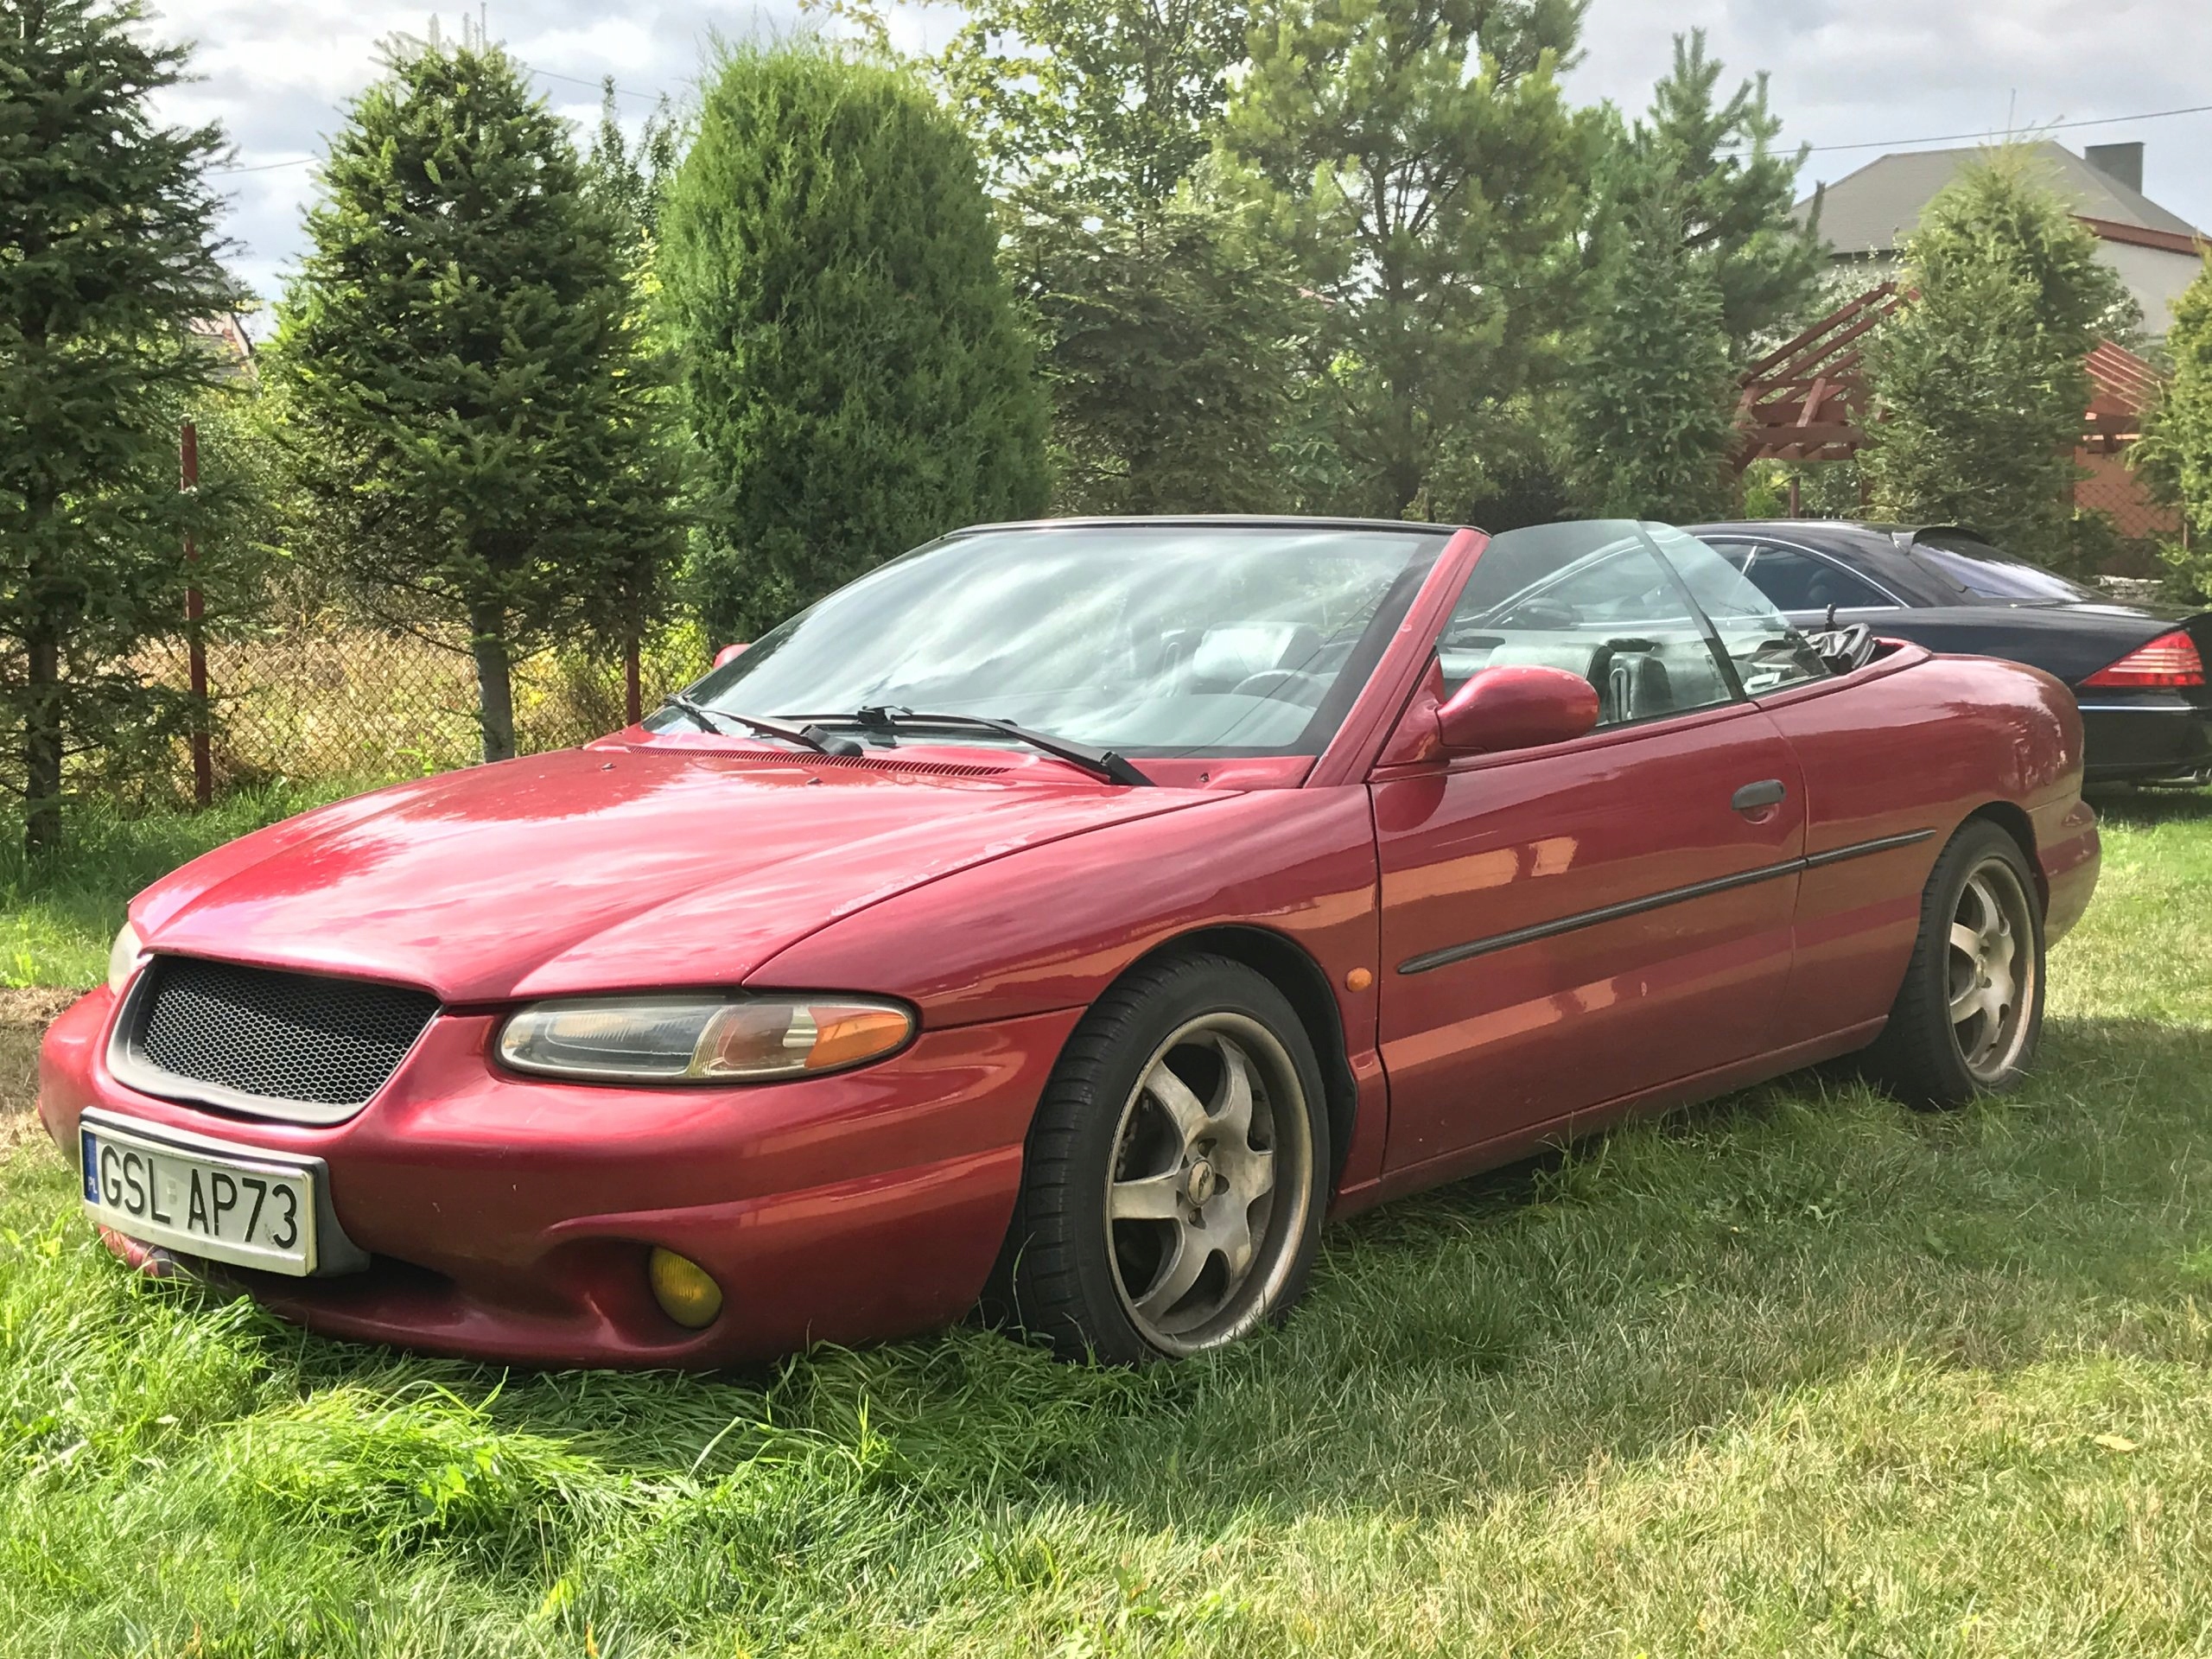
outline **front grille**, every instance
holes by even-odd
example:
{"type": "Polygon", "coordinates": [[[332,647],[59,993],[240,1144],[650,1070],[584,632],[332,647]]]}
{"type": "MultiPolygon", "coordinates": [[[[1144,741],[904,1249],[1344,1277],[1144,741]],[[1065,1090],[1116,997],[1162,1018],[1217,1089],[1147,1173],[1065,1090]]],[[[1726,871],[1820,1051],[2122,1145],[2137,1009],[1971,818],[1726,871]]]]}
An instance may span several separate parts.
{"type": "Polygon", "coordinates": [[[366,982],[300,974],[187,957],[156,957],[149,964],[138,995],[130,1058],[169,1077],[267,1100],[353,1108],[367,1102],[392,1074],[437,1009],[437,998],[425,991],[366,982]]]}

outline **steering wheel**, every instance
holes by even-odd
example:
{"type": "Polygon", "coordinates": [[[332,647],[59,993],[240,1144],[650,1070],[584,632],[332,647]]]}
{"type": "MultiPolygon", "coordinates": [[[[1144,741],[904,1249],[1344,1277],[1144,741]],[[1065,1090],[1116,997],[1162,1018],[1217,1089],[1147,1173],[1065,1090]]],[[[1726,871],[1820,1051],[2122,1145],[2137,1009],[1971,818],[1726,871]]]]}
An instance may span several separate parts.
{"type": "Polygon", "coordinates": [[[1294,688],[1279,700],[1298,706],[1318,706],[1321,693],[1320,683],[1309,676],[1293,670],[1281,668],[1262,671],[1248,677],[1233,686],[1233,695],[1265,697],[1294,688]]]}

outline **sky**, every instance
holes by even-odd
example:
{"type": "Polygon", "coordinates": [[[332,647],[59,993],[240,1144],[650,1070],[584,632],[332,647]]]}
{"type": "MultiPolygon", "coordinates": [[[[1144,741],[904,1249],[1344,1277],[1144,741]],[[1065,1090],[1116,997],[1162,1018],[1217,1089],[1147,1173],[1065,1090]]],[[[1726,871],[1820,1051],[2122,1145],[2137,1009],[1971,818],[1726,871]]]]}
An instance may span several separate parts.
{"type": "MultiPolygon", "coordinates": [[[[1586,22],[1584,57],[1567,77],[1574,98],[1641,109],[1670,60],[1672,34],[1700,25],[1731,79],[1765,70],[1787,143],[1813,143],[1802,192],[1920,138],[2042,132],[2077,149],[2087,143],[2144,142],[2145,194],[2197,226],[2212,228],[2212,111],[2150,120],[2145,113],[2212,105],[2212,4],[2202,0],[1592,0],[1586,22]]],[[[424,34],[431,9],[391,0],[173,0],[158,29],[196,40],[197,83],[166,95],[164,111],[172,120],[219,120],[237,147],[236,172],[226,175],[235,268],[259,294],[273,298],[301,245],[300,218],[313,188],[311,167],[350,96],[377,74],[379,42],[397,33],[424,34]]],[[[695,82],[709,40],[791,31],[794,0],[716,5],[705,0],[628,0],[618,6],[578,0],[488,0],[482,15],[491,31],[534,70],[554,107],[587,124],[597,121],[599,77],[614,75],[626,117],[641,119],[661,92],[681,99],[695,82]]],[[[941,44],[957,16],[950,7],[899,13],[903,46],[941,44]]],[[[441,27],[457,34],[463,11],[448,8],[441,27]]]]}

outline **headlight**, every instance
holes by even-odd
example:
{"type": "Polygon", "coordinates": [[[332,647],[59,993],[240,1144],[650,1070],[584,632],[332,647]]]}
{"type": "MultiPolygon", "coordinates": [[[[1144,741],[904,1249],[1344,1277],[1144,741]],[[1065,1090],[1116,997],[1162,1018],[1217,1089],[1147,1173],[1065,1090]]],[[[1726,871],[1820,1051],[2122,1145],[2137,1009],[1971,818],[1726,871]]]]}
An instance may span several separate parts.
{"type": "Polygon", "coordinates": [[[108,962],[107,982],[111,992],[119,995],[136,969],[143,949],[142,943],[134,928],[126,921],[114,938],[108,962]]]}
{"type": "Polygon", "coordinates": [[[887,1055],[902,1046],[912,1034],[913,1017],[899,1004],[835,996],[726,998],[679,995],[643,995],[546,1001],[526,1007],[509,1018],[499,1034],[499,1058],[513,1069],[554,1077],[623,1082],[753,1082],[842,1071],[887,1055]]]}

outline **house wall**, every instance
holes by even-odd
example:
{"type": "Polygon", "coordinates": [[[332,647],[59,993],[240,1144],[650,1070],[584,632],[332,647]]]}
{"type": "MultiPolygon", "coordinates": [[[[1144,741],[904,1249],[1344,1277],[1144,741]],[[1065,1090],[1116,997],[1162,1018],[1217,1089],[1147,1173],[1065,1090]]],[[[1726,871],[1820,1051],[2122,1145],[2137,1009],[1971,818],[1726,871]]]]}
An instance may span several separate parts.
{"type": "Polygon", "coordinates": [[[2144,330],[2153,338],[2162,338],[2172,324],[2172,304],[2203,267],[2196,256],[2179,252],[2101,239],[2098,246],[2105,263],[2120,276],[2142,308],[2144,330]]]}
{"type": "MultiPolygon", "coordinates": [[[[2195,255],[2099,238],[2097,246],[2102,261],[2120,277],[2142,308],[2144,331],[2153,339],[2162,338],[2171,325],[2173,302],[2202,268],[2195,255]]],[[[1855,291],[1899,276],[1903,260],[1893,252],[1834,256],[1831,266],[1845,277],[1838,287],[1855,291]]],[[[1838,292],[1836,299],[1849,297],[1848,293],[1838,292]]]]}

